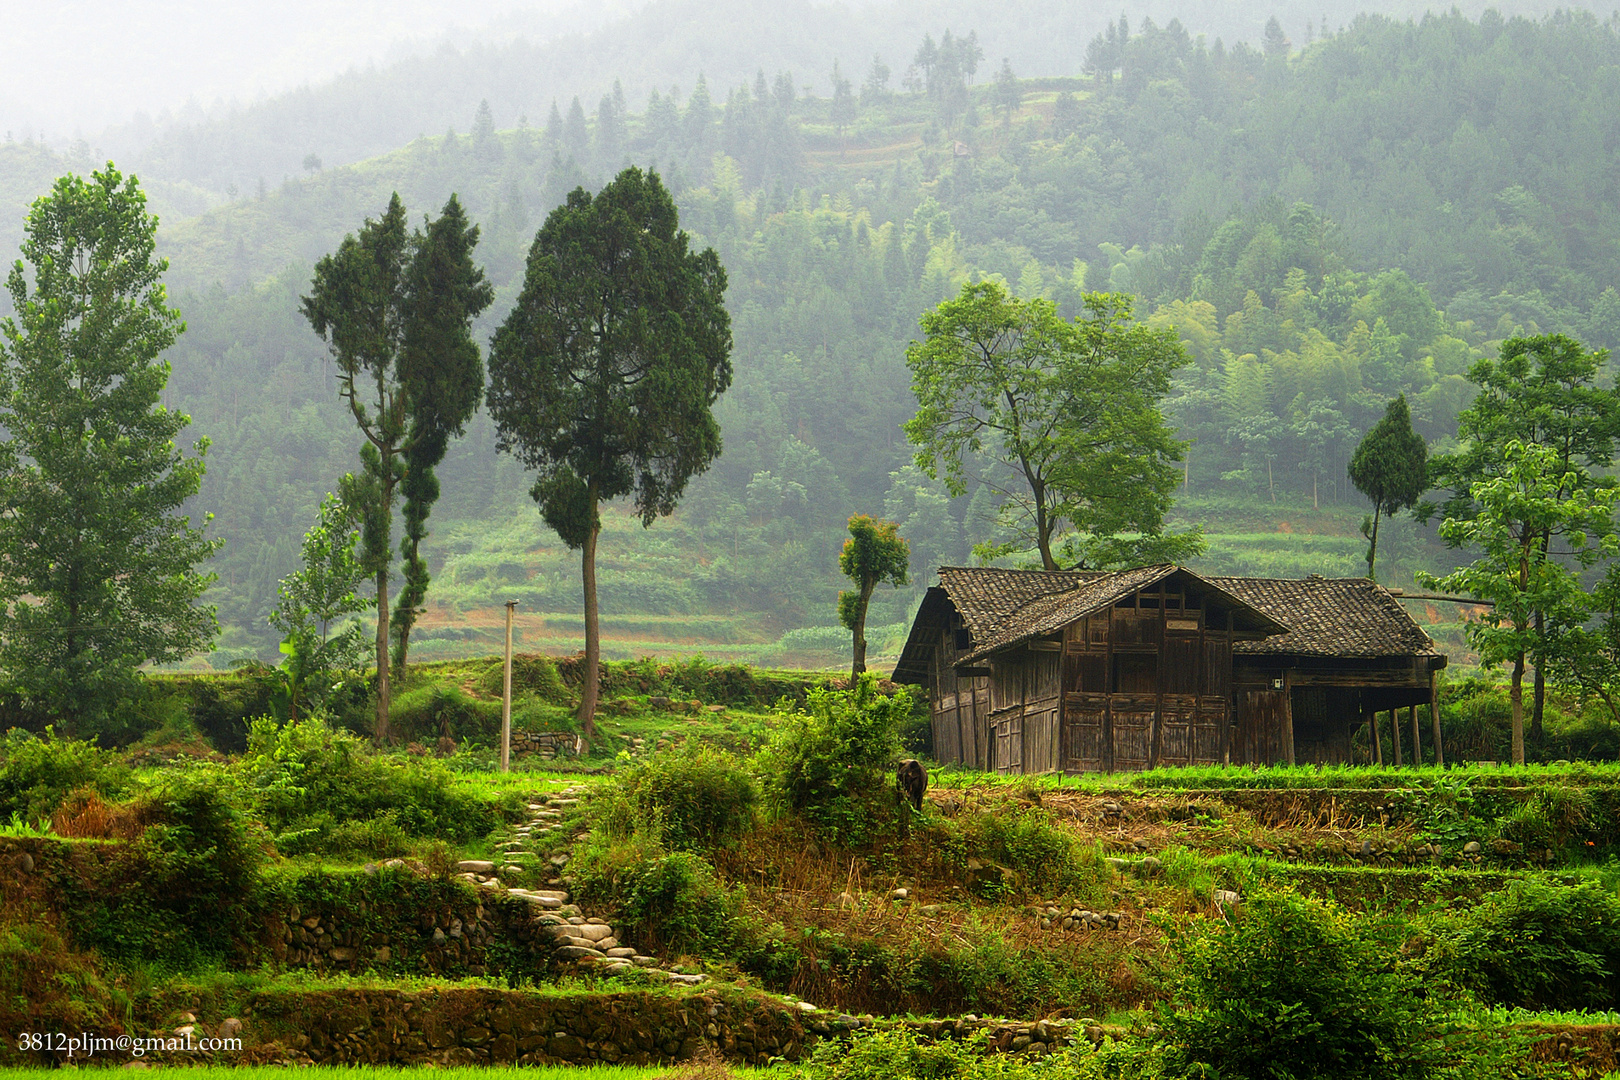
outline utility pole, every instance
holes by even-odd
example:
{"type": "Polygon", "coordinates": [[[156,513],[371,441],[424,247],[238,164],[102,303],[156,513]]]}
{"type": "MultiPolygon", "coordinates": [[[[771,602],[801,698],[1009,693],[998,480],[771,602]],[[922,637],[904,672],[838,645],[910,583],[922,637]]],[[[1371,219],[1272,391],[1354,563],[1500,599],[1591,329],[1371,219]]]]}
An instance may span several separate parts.
{"type": "Polygon", "coordinates": [[[500,771],[509,772],[511,737],[512,662],[513,617],[518,601],[509,599],[506,603],[505,640],[501,738],[500,771]]]}

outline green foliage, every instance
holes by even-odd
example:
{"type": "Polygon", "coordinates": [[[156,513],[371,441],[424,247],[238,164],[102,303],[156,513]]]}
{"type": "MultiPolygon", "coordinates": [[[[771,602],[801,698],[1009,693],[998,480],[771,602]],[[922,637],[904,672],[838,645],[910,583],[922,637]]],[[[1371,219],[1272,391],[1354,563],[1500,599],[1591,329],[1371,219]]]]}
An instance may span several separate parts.
{"type": "Polygon", "coordinates": [[[367,645],[359,623],[339,627],[343,619],[372,607],[376,600],[358,597],[356,590],[368,575],[354,551],[360,533],[356,509],[330,493],[321,504],[318,521],[303,537],[302,568],[282,579],[277,591],[278,601],[268,621],[283,633],[280,689],[272,703],[279,720],[297,719],[300,712],[320,705],[332,690],[339,673],[361,667],[367,645]]]}
{"type": "MultiPolygon", "coordinates": [[[[111,1036],[121,1031],[130,1011],[130,997],[92,956],[73,948],[53,920],[24,917],[17,911],[0,924],[0,1021],[17,1032],[48,1031],[74,1032],[88,1030],[111,1036]]],[[[7,1040],[0,1052],[0,1064],[9,1065],[54,1063],[54,1055],[25,1052],[16,1038],[7,1040]]]]}
{"type": "Polygon", "coordinates": [[[1000,523],[1015,539],[984,548],[988,555],[1035,547],[1045,568],[1057,569],[1053,545],[1072,529],[1071,550],[1086,565],[1130,565],[1154,557],[1194,555],[1202,547],[1195,537],[1165,537],[1162,524],[1185,445],[1176,441],[1157,408],[1175,371],[1190,361],[1174,333],[1134,323],[1130,296],[1085,293],[1082,315],[1071,322],[1059,317],[1056,303],[1043,299],[1019,300],[994,280],[964,285],[958,297],[944,301],[921,318],[925,340],[906,350],[919,410],[904,428],[917,449],[915,465],[935,477],[942,465],[945,484],[954,496],[967,492],[967,470],[978,455],[987,453],[999,472],[992,482],[1010,494],[999,499],[1000,523]]]}
{"type": "Polygon", "coordinates": [[[570,548],[584,549],[587,675],[579,713],[588,738],[592,733],[599,651],[594,565],[600,503],[631,494],[643,525],[672,512],[692,476],[705,470],[721,450],[720,427],[710,410],[732,380],[730,319],[722,302],[727,277],[714,250],[688,251],[689,236],[679,229],[675,204],[656,174],[630,167],[594,196],[579,187],[550,215],[534,239],[517,303],[492,340],[488,402],[499,433],[497,444],[537,474],[531,492],[545,521],[570,548]]]}
{"type": "Polygon", "coordinates": [[[241,930],[254,916],[265,845],[262,833],[237,802],[237,792],[231,777],[214,767],[200,765],[165,775],[138,799],[133,815],[146,825],[136,840],[109,848],[93,865],[89,879],[76,879],[63,903],[74,940],[119,963],[145,964],[169,971],[218,964],[235,957],[244,942],[241,930]]]}
{"type": "Polygon", "coordinates": [[[837,597],[840,622],[853,633],[853,655],[852,680],[864,672],[867,643],[864,632],[868,607],[875,585],[887,581],[898,587],[906,585],[910,556],[909,544],[898,534],[896,522],[877,520],[865,514],[855,514],[848,520],[850,538],[845,541],[839,557],[839,569],[858,586],[854,592],[844,591],[837,597]]]}
{"type": "Polygon", "coordinates": [[[896,799],[893,766],[899,751],[897,732],[912,712],[912,698],[905,687],[888,696],[878,693],[875,676],[866,672],[852,690],[809,689],[804,707],[781,708],[776,728],[760,756],[767,798],[778,808],[799,815],[842,843],[855,846],[866,842],[881,824],[893,818],[896,799]]]}
{"type": "Polygon", "coordinates": [[[1566,887],[1529,877],[1488,895],[1472,908],[1440,920],[1434,928],[1429,965],[1434,974],[1452,980],[1489,1004],[1564,1009],[1607,1009],[1620,993],[1620,900],[1595,882],[1566,887]]]}
{"type": "Polygon", "coordinates": [[[656,827],[614,839],[599,833],[577,850],[569,871],[584,902],[615,907],[618,911],[617,920],[640,947],[668,954],[691,954],[717,959],[726,957],[735,937],[742,890],[726,888],[707,859],[690,851],[668,851],[659,841],[656,827]]]}
{"type": "Polygon", "coordinates": [[[0,320],[0,495],[8,510],[0,519],[0,666],[15,693],[74,734],[95,735],[105,727],[117,701],[131,690],[141,664],[174,662],[205,648],[219,629],[212,608],[195,603],[213,578],[195,569],[219,547],[179,511],[200,490],[208,439],[198,441],[188,459],[175,444],[191,418],[161,404],[170,369],[161,357],[184,327],[160,279],[168,264],[154,255],[157,224],[134,177],[126,179],[110,165],[88,178],[65,176],[30,209],[22,255],[7,280],[13,315],[0,320]]]}
{"type": "Polygon", "coordinates": [[[14,727],[7,731],[0,747],[3,757],[0,767],[0,817],[19,817],[27,821],[46,821],[71,792],[89,787],[106,797],[115,797],[127,788],[130,778],[130,770],[115,754],[99,749],[92,743],[61,736],[49,727],[41,737],[14,727]]]}
{"type": "Polygon", "coordinates": [[[460,787],[442,765],[422,759],[393,759],[370,752],[358,738],[331,730],[319,717],[281,725],[263,717],[252,724],[247,750],[234,768],[256,811],[275,836],[277,847],[286,852],[334,850],[345,834],[338,830],[343,822],[366,821],[388,813],[401,832],[415,839],[440,838],[464,843],[485,835],[502,819],[501,805],[490,796],[480,796],[460,787]]]}
{"type": "Polygon", "coordinates": [[[472,698],[459,687],[436,681],[401,692],[395,699],[391,711],[391,724],[401,739],[430,743],[441,737],[449,737],[458,742],[471,741],[486,745],[496,744],[500,737],[501,707],[499,702],[472,698]]]}
{"type": "Polygon", "coordinates": [[[1032,808],[1005,813],[975,815],[970,826],[973,846],[998,865],[1014,871],[1025,893],[1072,896],[1082,901],[1104,898],[1112,874],[1094,845],[1085,843],[1072,832],[1058,826],[1048,811],[1032,808]]]}
{"type": "Polygon", "coordinates": [[[1370,524],[1363,527],[1363,534],[1369,541],[1367,556],[1368,576],[1373,578],[1380,518],[1414,506],[1429,487],[1427,473],[1427,444],[1412,430],[1410,413],[1404,393],[1389,403],[1383,418],[1368,431],[1350,459],[1349,477],[1353,485],[1374,504],[1374,512],[1370,524]]]}
{"type": "Polygon", "coordinates": [[[1445,1058],[1434,1002],[1422,995],[1416,975],[1398,963],[1390,928],[1357,917],[1334,905],[1284,892],[1254,892],[1247,899],[1237,923],[1191,932],[1180,941],[1176,1006],[1159,1009],[1160,1041],[1170,1059],[1188,1071],[1202,1068],[1206,1076],[1266,1078],[1419,1077],[1438,1075],[1445,1058]]]}
{"type": "Polygon", "coordinates": [[[655,837],[668,850],[702,852],[733,842],[752,827],[758,794],[755,782],[733,755],[696,739],[687,739],[672,751],[659,754],[618,771],[611,783],[597,793],[595,804],[614,807],[599,818],[611,835],[623,836],[639,832],[655,837]]]}
{"type": "Polygon", "coordinates": [[[949,1038],[926,1042],[914,1032],[898,1027],[871,1031],[847,1040],[823,1040],[816,1045],[808,1061],[796,1069],[798,1080],[1043,1080],[1071,1076],[1069,1065],[1060,1056],[1040,1061],[991,1052],[983,1036],[961,1040],[949,1038]]]}

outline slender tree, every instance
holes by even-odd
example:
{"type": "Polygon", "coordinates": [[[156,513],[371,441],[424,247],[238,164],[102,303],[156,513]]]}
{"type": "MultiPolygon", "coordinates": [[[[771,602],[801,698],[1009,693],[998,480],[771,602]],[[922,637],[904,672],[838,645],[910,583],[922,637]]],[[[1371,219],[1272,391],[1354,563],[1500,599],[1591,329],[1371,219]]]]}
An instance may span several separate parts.
{"type": "Polygon", "coordinates": [[[420,231],[405,280],[407,315],[400,366],[403,378],[413,387],[408,437],[403,448],[405,471],[401,484],[404,535],[400,544],[405,580],[391,624],[394,637],[394,664],[402,671],[406,667],[410,634],[431,581],[421,545],[428,535],[427,520],[441,491],[434,468],[442,461],[451,438],[461,436],[482,395],[484,374],[480,350],[471,333],[471,322],[493,301],[493,290],[471,259],[480,229],[470,225],[458,200],[453,195],[439,216],[420,231]]]}
{"type": "Polygon", "coordinates": [[[1412,429],[1409,409],[1403,394],[1387,404],[1385,416],[1365,435],[1349,462],[1348,473],[1352,484],[1373,503],[1374,513],[1363,525],[1362,532],[1369,542],[1366,558],[1369,578],[1375,578],[1375,560],[1380,519],[1414,506],[1428,487],[1426,442],[1412,429]]]}
{"type": "Polygon", "coordinates": [[[910,558],[909,543],[898,535],[898,523],[873,518],[864,514],[856,514],[848,520],[850,538],[845,541],[839,557],[840,570],[856,584],[855,591],[841,591],[838,597],[839,619],[853,634],[852,684],[866,669],[866,640],[864,634],[868,605],[877,584],[886,582],[900,588],[907,584],[910,558]]]}
{"type": "MultiPolygon", "coordinates": [[[[1614,482],[1606,474],[1614,459],[1616,440],[1620,438],[1620,392],[1597,385],[1608,351],[1590,351],[1565,334],[1510,338],[1503,342],[1496,357],[1479,360],[1467,375],[1481,390],[1471,405],[1458,415],[1458,450],[1436,456],[1429,469],[1435,486],[1451,490],[1438,509],[1444,518],[1466,520],[1480,510],[1471,487],[1480,480],[1503,475],[1505,446],[1514,441],[1551,448],[1560,464],[1559,475],[1569,478],[1588,494],[1614,482]]],[[[1531,739],[1540,743],[1545,695],[1545,673],[1540,665],[1535,668],[1531,739]]],[[[1551,529],[1538,540],[1543,555],[1553,555],[1564,539],[1551,529]]],[[[1547,634],[1547,617],[1536,613],[1531,620],[1537,634],[1547,634]]],[[[1438,508],[1427,503],[1418,507],[1418,517],[1426,520],[1438,508]]],[[[1575,487],[1557,492],[1559,498],[1575,497],[1575,487]]]]}
{"type": "Polygon", "coordinates": [[[160,404],[170,367],[160,357],[185,327],[160,281],[167,262],[155,256],[156,222],[134,177],[125,178],[110,164],[87,179],[66,175],[28,213],[22,255],[7,278],[13,315],[0,321],[0,583],[0,663],[11,686],[31,705],[74,734],[95,734],[145,662],[172,662],[207,647],[218,629],[213,608],[195,603],[213,578],[195,569],[220,546],[191,525],[180,507],[199,491],[208,439],[196,441],[193,456],[183,456],[175,442],[191,419],[160,404]]]}
{"type": "MultiPolygon", "coordinates": [[[[452,195],[438,222],[428,222],[426,232],[408,233],[404,207],[396,192],[381,219],[367,220],[358,235],[348,235],[336,252],[321,259],[301,312],[327,343],[338,366],[339,389],[366,441],[361,448],[362,476],[348,483],[344,498],[363,515],[363,562],[376,581],[377,621],[375,648],[377,671],[376,740],[389,738],[391,611],[389,605],[392,514],[399,489],[414,467],[431,469],[444,452],[431,441],[459,431],[477,402],[482,370],[468,327],[493,296],[470,256],[478,231],[468,227],[456,196],[452,195]]],[[[406,540],[407,558],[418,557],[428,508],[438,487],[417,474],[406,540]]],[[[426,590],[425,572],[414,583],[426,590]]]]}
{"type": "Polygon", "coordinates": [[[491,344],[489,406],[498,430],[498,445],[538,474],[531,491],[543,519],[568,546],[581,551],[586,632],[585,677],[578,714],[586,739],[594,739],[600,651],[595,562],[602,502],[631,495],[644,527],[673,511],[691,476],[706,469],[721,450],[721,435],[711,407],[732,380],[730,319],[723,305],[726,276],[713,249],[690,252],[673,200],[655,173],[629,167],[595,196],[578,188],[547,218],[531,247],[522,292],[491,344]]]}

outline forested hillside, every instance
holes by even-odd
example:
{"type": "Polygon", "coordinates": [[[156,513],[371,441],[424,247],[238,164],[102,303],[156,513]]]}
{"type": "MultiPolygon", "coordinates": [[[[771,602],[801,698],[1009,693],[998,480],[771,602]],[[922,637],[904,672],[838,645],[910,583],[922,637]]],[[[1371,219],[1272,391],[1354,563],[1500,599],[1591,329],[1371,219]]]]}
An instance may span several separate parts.
{"type": "MultiPolygon", "coordinates": [[[[186,221],[170,216],[161,235],[176,301],[187,318],[167,396],[215,441],[199,505],[218,514],[217,599],[231,648],[265,650],[264,617],[321,497],[354,462],[358,436],[338,402],[323,349],[295,309],[314,262],[398,191],[418,217],[456,192],[485,230],[477,254],[498,290],[485,330],[509,310],[534,228],[575,184],[599,185],[627,161],[656,165],[677,195],[684,225],[718,250],[729,275],[737,379],[719,405],[727,451],[670,522],[612,528],[603,543],[606,629],[645,644],[752,653],[794,628],[831,626],[842,523],[856,510],[895,518],[912,542],[916,580],[986,537],[985,497],[952,500],[912,466],[899,426],[915,409],[902,356],[920,313],[977,276],[998,275],[1023,296],[1047,295],[1072,315],[1083,290],[1131,291],[1141,318],[1178,329],[1192,356],[1165,407],[1191,445],[1180,516],[1210,526],[1210,566],[1240,573],[1357,573],[1361,505],[1344,483],[1347,456],[1393,394],[1407,393],[1418,430],[1443,445],[1473,391],[1467,368],[1511,333],[1564,330],[1596,345],[1620,345],[1620,296],[1611,284],[1620,237],[1615,157],[1620,151],[1620,29],[1584,14],[1506,20],[1492,13],[1401,22],[1370,15],[1301,49],[1281,32],[1231,47],[1140,18],[1079,47],[1086,78],[1026,78],[965,36],[930,35],[915,71],[847,70],[809,97],[784,69],[729,86],[700,79],[681,97],[656,92],[639,113],[620,92],[514,129],[487,108],[465,118],[470,134],[431,135],[350,167],[320,169],[186,221]]],[[[520,597],[533,644],[577,637],[577,563],[535,517],[521,470],[495,455],[489,422],[480,416],[446,461],[429,549],[437,572],[421,634],[431,656],[483,631],[467,613],[520,597]]],[[[1444,566],[1440,548],[1403,523],[1390,538],[1388,575],[1444,566]]],[[[66,166],[34,146],[0,147],[0,176],[31,175],[66,166]]],[[[873,623],[902,621],[916,592],[878,593],[873,623]]],[[[837,640],[832,629],[783,642],[837,640]]]]}

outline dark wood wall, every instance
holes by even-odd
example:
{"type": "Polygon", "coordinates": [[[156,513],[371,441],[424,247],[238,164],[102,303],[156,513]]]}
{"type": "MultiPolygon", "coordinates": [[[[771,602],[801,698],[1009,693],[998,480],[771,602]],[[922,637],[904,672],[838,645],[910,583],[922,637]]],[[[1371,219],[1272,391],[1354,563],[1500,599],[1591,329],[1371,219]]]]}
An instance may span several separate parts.
{"type": "Polygon", "coordinates": [[[1177,589],[1173,580],[1138,593],[1107,610],[1076,621],[1065,630],[1062,723],[1064,772],[1141,770],[1162,765],[1214,764],[1226,760],[1232,656],[1229,612],[1177,589]]]}
{"type": "Polygon", "coordinates": [[[934,753],[938,761],[958,762],[982,769],[994,767],[990,725],[990,679],[985,676],[962,677],[957,674],[954,665],[957,657],[968,649],[959,617],[953,617],[952,624],[939,630],[939,646],[935,651],[929,678],[934,753]]]}
{"type": "Polygon", "coordinates": [[[993,731],[994,768],[997,772],[1034,774],[1052,772],[1059,768],[1060,692],[1061,655],[1058,642],[1037,642],[1033,648],[1012,651],[1008,656],[998,657],[990,683],[991,724],[993,731]]]}

